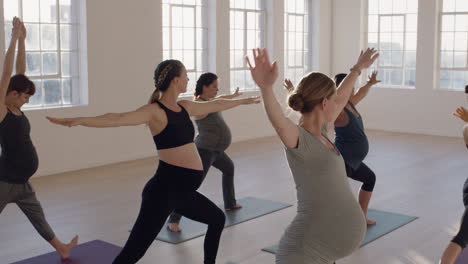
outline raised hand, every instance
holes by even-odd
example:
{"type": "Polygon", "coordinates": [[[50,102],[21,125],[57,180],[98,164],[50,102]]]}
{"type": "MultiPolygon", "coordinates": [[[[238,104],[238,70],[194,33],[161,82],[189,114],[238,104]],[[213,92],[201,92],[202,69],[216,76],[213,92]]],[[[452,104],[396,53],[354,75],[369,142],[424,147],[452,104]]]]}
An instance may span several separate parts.
{"type": "Polygon", "coordinates": [[[465,122],[468,122],[468,112],[464,107],[460,107],[456,109],[455,113],[453,113],[453,115],[459,118],[465,122]]]}
{"type": "Polygon", "coordinates": [[[81,124],[80,119],[81,118],[60,118],[46,117],[50,122],[55,124],[64,126],[71,127],[77,126],[81,124]]]}
{"type": "Polygon", "coordinates": [[[377,76],[378,72],[377,71],[373,71],[371,75],[369,77],[368,84],[373,85],[374,85],[381,82],[380,80],[377,80],[377,76]]]}
{"type": "Polygon", "coordinates": [[[243,100],[242,104],[245,105],[253,104],[257,104],[261,102],[260,97],[261,96],[251,96],[253,97],[249,97],[244,99],[243,100]]]}
{"type": "Polygon", "coordinates": [[[243,94],[239,92],[239,87],[237,87],[235,91],[231,96],[233,98],[237,97],[242,95],[243,94]]]}
{"type": "Polygon", "coordinates": [[[248,56],[245,57],[247,62],[253,78],[257,85],[262,89],[271,89],[276,80],[278,76],[278,70],[277,63],[275,62],[271,64],[268,54],[266,49],[253,49],[253,56],[255,64],[254,68],[251,63],[248,56]]]}
{"type": "Polygon", "coordinates": [[[360,55],[357,62],[354,67],[356,67],[360,70],[366,69],[367,68],[371,66],[379,56],[379,54],[373,47],[372,49],[368,48],[365,52],[361,51],[360,55]]]}
{"type": "Polygon", "coordinates": [[[20,19],[18,17],[14,17],[13,20],[12,25],[13,23],[12,34],[12,40],[16,40],[19,39],[22,33],[21,32],[21,27],[22,23],[20,19]]]}
{"type": "Polygon", "coordinates": [[[290,79],[287,79],[287,77],[284,81],[283,86],[289,91],[287,92],[292,92],[294,90],[294,86],[290,79]]]}
{"type": "Polygon", "coordinates": [[[25,38],[26,40],[27,34],[26,28],[23,22],[21,22],[20,30],[20,34],[19,38],[24,40],[25,38]]]}

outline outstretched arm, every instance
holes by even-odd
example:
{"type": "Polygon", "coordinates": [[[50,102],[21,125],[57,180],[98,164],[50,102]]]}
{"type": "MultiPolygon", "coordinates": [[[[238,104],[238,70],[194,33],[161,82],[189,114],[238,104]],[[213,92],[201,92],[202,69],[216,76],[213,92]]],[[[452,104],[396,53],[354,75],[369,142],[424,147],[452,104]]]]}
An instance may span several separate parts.
{"type": "Polygon", "coordinates": [[[122,113],[110,113],[94,117],[61,118],[47,117],[48,120],[53,123],[59,125],[71,127],[76,126],[81,126],[101,128],[112,127],[129,126],[133,126],[145,124],[149,124],[149,123],[157,110],[157,106],[153,105],[146,105],[134,111],[122,113]]]}
{"type": "Polygon", "coordinates": [[[220,112],[241,105],[252,104],[256,104],[260,102],[259,97],[255,96],[256,97],[251,97],[240,99],[213,99],[215,100],[200,102],[202,101],[193,101],[185,100],[178,102],[186,109],[190,116],[203,116],[215,112],[220,112]]]}
{"type": "Polygon", "coordinates": [[[363,70],[371,66],[378,57],[379,55],[375,49],[370,49],[368,48],[365,52],[361,51],[361,53],[358,59],[356,64],[352,67],[351,72],[346,76],[337,89],[337,93],[336,100],[337,106],[332,116],[334,122],[348,102],[350,98],[354,85],[362,70],[363,70]]]}
{"type": "Polygon", "coordinates": [[[299,129],[293,122],[284,115],[281,106],[276,98],[273,90],[273,86],[278,76],[277,62],[271,63],[266,49],[253,49],[253,55],[255,66],[253,67],[248,57],[246,59],[253,78],[260,89],[264,103],[264,107],[268,117],[273,127],[285,146],[289,148],[293,148],[297,147],[299,136],[299,129]]]}
{"type": "Polygon", "coordinates": [[[27,33],[25,28],[24,23],[21,23],[20,31],[20,35],[18,41],[18,49],[16,63],[16,73],[24,75],[26,72],[26,62],[25,45],[25,41],[27,33]]]}
{"type": "Polygon", "coordinates": [[[373,71],[367,83],[362,87],[361,87],[355,95],[351,97],[349,101],[354,105],[357,105],[368,93],[370,88],[374,85],[382,81],[378,80],[377,79],[377,72],[375,71],[373,71]]]}
{"type": "Polygon", "coordinates": [[[4,105],[10,79],[13,72],[13,68],[15,51],[18,39],[20,35],[20,29],[21,21],[16,16],[13,20],[13,27],[11,40],[7,51],[5,57],[4,65],[2,75],[0,81],[0,105],[4,105]]]}
{"type": "Polygon", "coordinates": [[[233,99],[242,95],[243,94],[239,92],[239,87],[237,87],[234,93],[229,95],[222,95],[215,98],[224,99],[233,99]]]}

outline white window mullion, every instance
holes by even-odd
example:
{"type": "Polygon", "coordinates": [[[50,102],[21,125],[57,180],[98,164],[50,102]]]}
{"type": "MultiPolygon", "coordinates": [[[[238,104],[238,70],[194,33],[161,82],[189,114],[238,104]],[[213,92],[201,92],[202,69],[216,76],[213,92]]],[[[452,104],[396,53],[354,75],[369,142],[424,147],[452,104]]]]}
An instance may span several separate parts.
{"type": "MultiPolygon", "coordinates": [[[[247,16],[248,12],[247,11],[243,11],[243,21],[244,19],[243,26],[244,24],[243,31],[244,35],[243,42],[243,56],[244,56],[248,55],[247,38],[248,37],[247,30],[247,16]]],[[[243,67],[240,69],[245,69],[246,67],[246,61],[243,61],[243,67]]]]}
{"type": "MultiPolygon", "coordinates": [[[[57,18],[56,22],[57,34],[56,40],[57,38],[57,71],[59,78],[59,82],[61,94],[61,100],[60,104],[63,106],[64,102],[63,79],[61,78],[62,74],[62,70],[61,49],[61,24],[60,17],[60,0],[56,0],[56,6],[57,18]]],[[[73,30],[73,27],[70,28],[73,30]]]]}
{"type": "Polygon", "coordinates": [[[193,31],[193,48],[194,46],[193,56],[194,66],[195,76],[197,76],[197,44],[197,36],[196,19],[197,19],[196,14],[196,7],[194,6],[192,7],[193,13],[193,20],[192,22],[194,26],[193,31]]]}
{"type": "MultiPolygon", "coordinates": [[[[19,0],[18,3],[18,8],[19,14],[18,14],[21,19],[23,19],[23,5],[22,0],[19,0]]],[[[5,0],[7,1],[9,0],[5,0]]]]}
{"type": "MultiPolygon", "coordinates": [[[[38,29],[39,29],[38,33],[40,37],[39,38],[39,64],[39,73],[41,77],[43,76],[43,61],[42,42],[42,18],[41,7],[42,1],[39,1],[39,18],[38,29]]],[[[40,105],[44,105],[46,101],[45,98],[44,79],[40,78],[41,90],[41,96],[40,105]]]]}
{"type": "Polygon", "coordinates": [[[406,32],[407,26],[406,21],[407,15],[403,15],[403,25],[404,29],[403,36],[402,58],[402,62],[401,66],[402,72],[402,81],[401,85],[404,86],[405,86],[405,81],[407,76],[406,75],[408,69],[409,71],[409,68],[406,68],[406,48],[407,42],[406,44],[407,30],[406,32]]]}

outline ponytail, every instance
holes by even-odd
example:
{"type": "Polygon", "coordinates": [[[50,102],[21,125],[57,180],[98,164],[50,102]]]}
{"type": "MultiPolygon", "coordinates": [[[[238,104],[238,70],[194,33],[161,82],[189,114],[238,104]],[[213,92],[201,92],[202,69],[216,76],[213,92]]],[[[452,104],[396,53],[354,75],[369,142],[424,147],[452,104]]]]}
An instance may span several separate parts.
{"type": "Polygon", "coordinates": [[[152,94],[148,102],[148,104],[152,104],[158,101],[159,101],[160,97],[160,91],[157,89],[155,89],[152,94]]]}

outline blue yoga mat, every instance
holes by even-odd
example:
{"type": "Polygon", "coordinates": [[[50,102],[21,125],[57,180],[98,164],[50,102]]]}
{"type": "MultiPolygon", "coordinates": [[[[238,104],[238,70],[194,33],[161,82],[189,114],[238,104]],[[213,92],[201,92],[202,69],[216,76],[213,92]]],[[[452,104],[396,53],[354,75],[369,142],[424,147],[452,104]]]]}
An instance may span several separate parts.
{"type": "MultiPolygon", "coordinates": [[[[361,247],[401,227],[412,222],[417,219],[417,217],[401,214],[383,211],[370,209],[368,211],[368,218],[373,220],[377,222],[377,225],[368,227],[365,238],[362,243],[361,247]]],[[[269,253],[276,254],[278,248],[278,244],[262,249],[264,251],[269,253]]]]}
{"type": "MultiPolygon", "coordinates": [[[[283,203],[251,197],[247,197],[239,200],[237,202],[243,206],[241,209],[230,211],[226,211],[223,209],[226,215],[226,221],[225,226],[228,227],[268,214],[272,213],[291,206],[293,205],[283,203]]],[[[205,234],[207,229],[206,225],[183,217],[180,223],[180,225],[182,232],[177,233],[169,231],[165,226],[158,235],[157,240],[163,241],[168,243],[177,244],[199,237],[205,234]]]]}
{"type": "Polygon", "coordinates": [[[45,254],[24,260],[12,263],[13,264],[98,264],[111,263],[120,252],[122,248],[118,246],[99,240],[96,240],[78,245],[72,249],[71,256],[65,261],[61,261],[60,256],[55,252],[45,254]]]}

